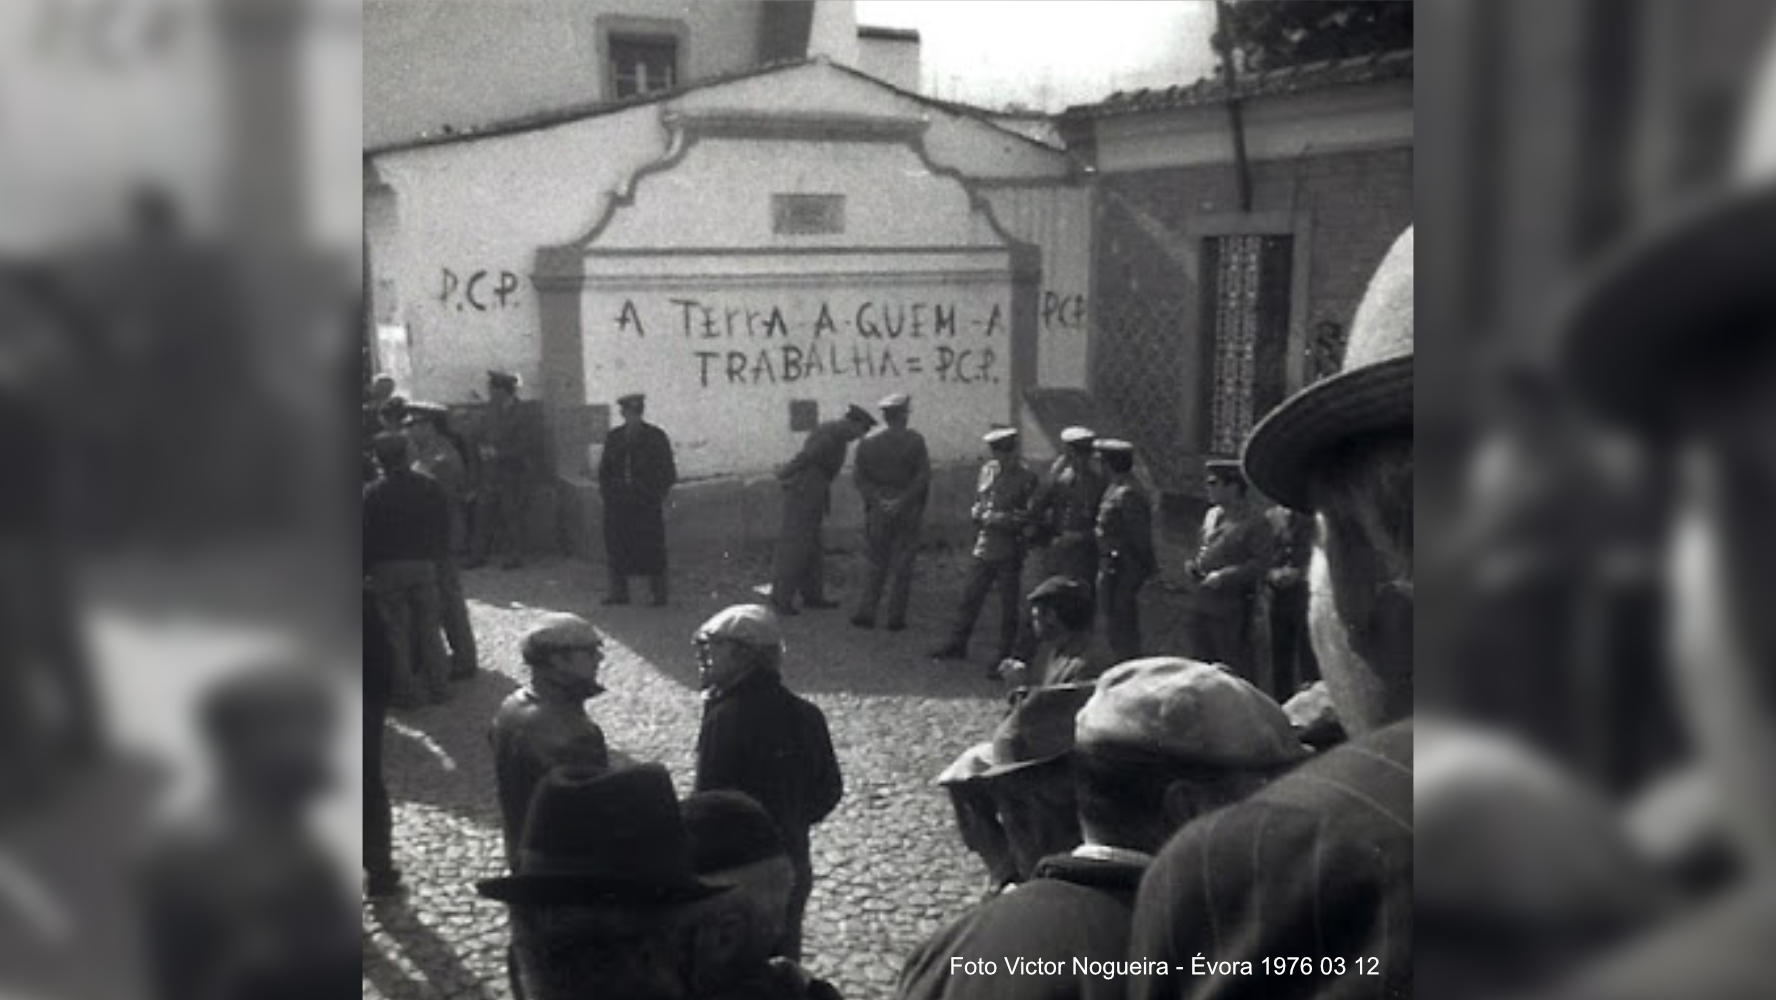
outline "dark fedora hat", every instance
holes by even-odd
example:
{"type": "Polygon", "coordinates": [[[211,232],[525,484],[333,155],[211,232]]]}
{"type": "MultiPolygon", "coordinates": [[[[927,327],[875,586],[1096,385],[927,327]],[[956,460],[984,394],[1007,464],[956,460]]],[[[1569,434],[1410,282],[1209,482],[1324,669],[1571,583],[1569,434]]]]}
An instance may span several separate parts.
{"type": "Polygon", "coordinates": [[[1035,688],[1029,691],[1000,723],[991,741],[990,764],[979,776],[988,780],[1062,758],[1072,750],[1075,742],[1075,719],[1078,712],[1090,699],[1095,689],[1094,683],[1035,688]]]}
{"type": "Polygon", "coordinates": [[[1671,425],[1693,391],[1714,385],[1746,362],[1754,349],[1776,342],[1776,281],[1771,280],[1776,254],[1776,183],[1767,182],[1701,201],[1675,213],[1599,266],[1570,304],[1556,332],[1555,361],[1562,376],[1588,406],[1602,416],[1635,430],[1657,432],[1671,425]]]}
{"type": "Polygon", "coordinates": [[[1267,496],[1288,507],[1304,511],[1308,505],[1308,482],[1315,463],[1325,452],[1354,437],[1373,432],[1411,427],[1413,412],[1414,282],[1414,231],[1409,227],[1394,243],[1372,277],[1356,313],[1340,372],[1297,392],[1270,412],[1254,429],[1246,442],[1242,460],[1247,481],[1267,496]]]}
{"type": "Polygon", "coordinates": [[[694,875],[692,847],[667,770],[657,763],[611,771],[569,766],[556,769],[544,778],[530,802],[515,875],[477,882],[477,892],[486,897],[514,904],[613,904],[633,906],[655,906],[694,901],[726,890],[694,875]]]}

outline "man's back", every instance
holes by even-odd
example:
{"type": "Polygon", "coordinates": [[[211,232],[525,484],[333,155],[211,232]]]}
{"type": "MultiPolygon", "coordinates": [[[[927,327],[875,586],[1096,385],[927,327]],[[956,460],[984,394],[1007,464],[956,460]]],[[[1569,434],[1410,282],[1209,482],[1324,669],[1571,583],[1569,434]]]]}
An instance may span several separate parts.
{"type": "Polygon", "coordinates": [[[496,792],[500,803],[508,856],[513,861],[532,794],[547,772],[558,765],[571,764],[601,769],[609,767],[609,752],[602,730],[589,719],[581,706],[546,702],[526,687],[509,696],[497,712],[488,735],[495,755],[496,792]]]}
{"type": "Polygon", "coordinates": [[[855,471],[860,487],[877,489],[896,496],[912,487],[929,473],[929,461],[926,443],[921,434],[908,428],[890,426],[858,442],[855,459],[855,471]]]}
{"type": "Polygon", "coordinates": [[[386,560],[433,560],[443,558],[448,549],[449,525],[448,499],[443,488],[431,477],[415,471],[403,469],[394,471],[365,487],[363,501],[363,551],[366,565],[386,560]]]}
{"type": "Polygon", "coordinates": [[[1309,762],[1247,800],[1192,821],[1166,845],[1143,880],[1131,937],[1131,956],[1168,962],[1168,975],[1136,978],[1128,995],[1139,1000],[1188,997],[1197,1000],[1255,997],[1347,1000],[1409,998],[1412,990],[1412,725],[1410,720],[1380,730],[1309,762]],[[1315,974],[1265,975],[1264,959],[1314,958],[1315,974]],[[1249,974],[1193,976],[1192,961],[1198,956],[1212,962],[1251,963],[1249,974]],[[1343,976],[1319,975],[1320,957],[1343,967],[1343,976]]]}
{"type": "Polygon", "coordinates": [[[787,690],[773,672],[760,669],[706,704],[699,740],[695,784],[697,791],[728,789],[743,792],[758,801],[778,824],[793,851],[806,848],[807,830],[834,809],[842,793],[842,783],[824,715],[817,707],[787,690]]]}

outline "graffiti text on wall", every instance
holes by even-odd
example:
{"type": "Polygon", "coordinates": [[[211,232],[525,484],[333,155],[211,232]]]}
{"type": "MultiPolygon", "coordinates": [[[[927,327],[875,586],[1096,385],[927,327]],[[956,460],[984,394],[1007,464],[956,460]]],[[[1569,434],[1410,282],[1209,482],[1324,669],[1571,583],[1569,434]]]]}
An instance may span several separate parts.
{"type": "Polygon", "coordinates": [[[517,275],[509,271],[476,270],[463,277],[448,268],[441,268],[441,282],[438,297],[444,308],[460,312],[470,310],[481,312],[511,308],[516,304],[516,294],[520,283],[517,275]]]}
{"type": "Polygon", "coordinates": [[[792,384],[817,379],[930,379],[950,385],[998,384],[1005,350],[999,344],[1008,334],[1007,310],[999,303],[968,305],[952,302],[890,302],[866,299],[851,307],[824,300],[793,306],[724,303],[676,296],[646,317],[633,299],[624,299],[612,322],[616,334],[637,339],[658,338],[693,342],[690,354],[700,386],[792,384]]]}
{"type": "Polygon", "coordinates": [[[1071,332],[1084,332],[1086,324],[1086,301],[1083,295],[1063,295],[1050,290],[1043,290],[1041,312],[1043,331],[1048,332],[1064,331],[1071,332]]]}

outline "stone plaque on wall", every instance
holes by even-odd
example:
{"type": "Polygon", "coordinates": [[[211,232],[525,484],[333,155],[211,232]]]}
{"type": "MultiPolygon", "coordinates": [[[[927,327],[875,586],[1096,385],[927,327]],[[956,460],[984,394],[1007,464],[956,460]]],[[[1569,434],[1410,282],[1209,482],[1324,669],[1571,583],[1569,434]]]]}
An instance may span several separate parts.
{"type": "Polygon", "coordinates": [[[839,234],[844,232],[844,196],[836,194],[778,194],[772,196],[773,232],[782,235],[810,235],[839,234]]]}

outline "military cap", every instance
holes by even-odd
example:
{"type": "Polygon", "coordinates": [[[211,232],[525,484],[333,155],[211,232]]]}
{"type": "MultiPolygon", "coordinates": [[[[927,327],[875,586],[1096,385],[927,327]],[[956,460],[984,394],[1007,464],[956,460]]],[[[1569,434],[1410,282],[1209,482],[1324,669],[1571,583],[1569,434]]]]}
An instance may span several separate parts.
{"type": "Polygon", "coordinates": [[[1308,756],[1281,707],[1265,693],[1220,666],[1174,657],[1151,657],[1125,662],[1106,672],[1098,681],[1095,692],[1077,715],[1075,738],[1081,750],[1131,751],[1188,765],[1263,770],[1292,764],[1308,756]]]}
{"type": "Polygon", "coordinates": [[[1007,447],[1018,438],[1019,434],[1017,428],[1007,427],[998,427],[988,431],[983,437],[984,442],[994,448],[1007,447]]]}
{"type": "Polygon", "coordinates": [[[782,645],[781,627],[776,615],[764,606],[755,604],[743,604],[729,607],[711,617],[696,630],[694,637],[698,642],[725,639],[756,647],[772,647],[782,645]]]}
{"type": "Polygon", "coordinates": [[[489,385],[497,388],[516,389],[520,380],[516,374],[500,370],[487,370],[487,380],[489,385]]]}
{"type": "Polygon", "coordinates": [[[603,637],[594,626],[579,616],[566,613],[557,613],[549,616],[527,634],[523,640],[521,654],[527,662],[534,660],[545,654],[558,651],[588,648],[602,648],[603,637]]]}
{"type": "Polygon", "coordinates": [[[1133,454],[1134,448],[1132,444],[1124,440],[1111,438],[1104,438],[1094,441],[1094,449],[1099,452],[1110,453],[1133,454]]]}
{"type": "Polygon", "coordinates": [[[844,418],[859,423],[867,428],[874,427],[877,423],[876,419],[866,410],[854,404],[848,404],[844,418]]]}
{"type": "Polygon", "coordinates": [[[416,401],[405,404],[404,411],[409,422],[414,422],[448,416],[449,408],[443,404],[427,401],[416,401]]]}
{"type": "Polygon", "coordinates": [[[1061,432],[1060,439],[1065,445],[1071,445],[1090,442],[1096,438],[1096,433],[1088,427],[1075,425],[1067,427],[1061,432]]]}
{"type": "Polygon", "coordinates": [[[1246,480],[1241,462],[1237,460],[1227,459],[1210,459],[1204,463],[1205,476],[1219,479],[1225,482],[1245,484],[1246,480]]]}
{"type": "Polygon", "coordinates": [[[638,408],[645,405],[645,393],[634,392],[618,397],[616,401],[620,409],[638,408]]]}
{"type": "Polygon", "coordinates": [[[906,408],[910,403],[910,397],[905,392],[895,392],[881,399],[878,404],[878,408],[884,411],[902,409],[906,408]]]}

